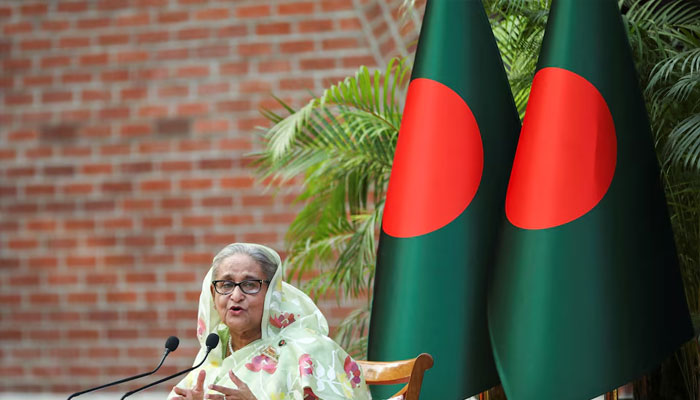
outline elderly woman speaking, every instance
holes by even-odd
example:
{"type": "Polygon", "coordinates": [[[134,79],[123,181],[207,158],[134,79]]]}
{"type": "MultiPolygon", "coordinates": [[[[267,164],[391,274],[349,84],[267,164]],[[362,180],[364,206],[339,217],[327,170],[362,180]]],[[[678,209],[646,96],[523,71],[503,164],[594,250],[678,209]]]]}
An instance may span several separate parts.
{"type": "Polygon", "coordinates": [[[212,266],[203,282],[198,314],[197,335],[202,347],[195,361],[201,360],[206,352],[205,340],[209,333],[217,333],[221,339],[217,348],[212,351],[206,363],[186,376],[171,392],[169,399],[194,399],[230,400],[245,399],[271,400],[290,399],[298,400],[321,399],[369,399],[370,395],[359,367],[347,353],[328,337],[328,326],[324,316],[307,295],[282,280],[282,270],[280,256],[269,247],[253,244],[237,243],[226,246],[214,257],[212,266]]]}

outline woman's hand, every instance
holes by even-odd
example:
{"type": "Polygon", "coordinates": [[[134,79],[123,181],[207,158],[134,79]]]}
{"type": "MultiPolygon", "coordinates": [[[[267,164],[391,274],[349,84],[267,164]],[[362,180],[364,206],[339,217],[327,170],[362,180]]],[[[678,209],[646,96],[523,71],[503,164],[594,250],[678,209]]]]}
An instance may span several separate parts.
{"type": "Polygon", "coordinates": [[[195,387],[192,389],[184,389],[177,387],[174,388],[174,392],[180,396],[178,397],[172,397],[168,400],[203,400],[204,391],[203,386],[206,376],[206,371],[202,369],[199,373],[195,387]]]}
{"type": "Polygon", "coordinates": [[[239,389],[234,389],[218,385],[210,385],[209,389],[217,391],[223,394],[207,394],[205,399],[216,400],[257,400],[257,399],[250,390],[247,384],[242,381],[230,369],[229,376],[231,380],[239,389]]]}

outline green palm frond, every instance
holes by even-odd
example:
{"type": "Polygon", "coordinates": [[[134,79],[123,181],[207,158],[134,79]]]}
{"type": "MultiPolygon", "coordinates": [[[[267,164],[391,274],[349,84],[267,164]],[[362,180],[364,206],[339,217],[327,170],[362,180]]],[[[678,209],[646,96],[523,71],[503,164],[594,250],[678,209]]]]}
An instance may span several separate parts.
{"type": "Polygon", "coordinates": [[[288,261],[289,273],[299,279],[317,269],[320,273],[308,280],[306,287],[312,289],[317,296],[330,289],[340,289],[349,297],[368,289],[373,273],[376,246],[375,238],[383,200],[391,168],[401,115],[401,103],[407,87],[410,69],[405,59],[392,59],[384,71],[371,71],[365,67],[359,68],[355,75],[329,87],[296,111],[278,98],[290,115],[283,118],[267,109],[263,114],[276,125],[265,134],[265,150],[255,154],[258,170],[262,177],[282,181],[304,175],[304,188],[298,200],[305,205],[291,225],[287,235],[290,257],[288,261]]]}

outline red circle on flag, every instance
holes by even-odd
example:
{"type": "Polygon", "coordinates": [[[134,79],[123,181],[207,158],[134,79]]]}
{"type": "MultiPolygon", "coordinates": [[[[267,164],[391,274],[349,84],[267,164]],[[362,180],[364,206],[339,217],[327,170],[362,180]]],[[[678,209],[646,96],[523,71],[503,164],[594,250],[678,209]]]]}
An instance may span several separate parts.
{"type": "Polygon", "coordinates": [[[430,79],[418,78],[410,83],[388,188],[383,219],[383,232],[395,237],[413,237],[434,231],[448,224],[465,210],[476,194],[483,171],[483,151],[481,138],[476,120],[465,101],[449,87],[430,79]]]}
{"type": "Polygon", "coordinates": [[[546,229],[570,222],[582,216],[595,207],[602,199],[610,186],[614,175],[617,157],[617,142],[613,118],[603,96],[589,81],[577,74],[565,69],[550,67],[539,70],[534,79],[512,170],[506,198],[506,215],[513,225],[526,229],[546,229]]]}

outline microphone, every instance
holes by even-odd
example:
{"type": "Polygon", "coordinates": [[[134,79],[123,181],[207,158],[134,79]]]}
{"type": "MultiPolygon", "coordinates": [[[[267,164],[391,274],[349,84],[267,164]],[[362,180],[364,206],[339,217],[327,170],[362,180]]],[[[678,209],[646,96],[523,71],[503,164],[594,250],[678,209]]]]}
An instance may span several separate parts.
{"type": "Polygon", "coordinates": [[[125,382],[143,377],[155,373],[162,365],[165,359],[169,353],[175,351],[179,344],[179,339],[174,336],[170,336],[166,341],[165,345],[165,349],[162,357],[159,363],[156,368],[149,372],[144,373],[109,383],[103,385],[78,392],[72,394],[66,399],[69,400],[83,394],[94,391],[125,382]]]}
{"type": "Polygon", "coordinates": [[[209,353],[218,345],[219,341],[219,336],[215,333],[210,333],[207,337],[205,342],[207,349],[206,353],[202,360],[196,365],[180,372],[174,374],[166,377],[134,390],[128,392],[124,394],[120,399],[123,400],[127,397],[133,394],[151,387],[186,373],[188,373],[193,370],[200,367],[204,362],[208,356],[209,353]]]}

